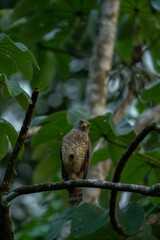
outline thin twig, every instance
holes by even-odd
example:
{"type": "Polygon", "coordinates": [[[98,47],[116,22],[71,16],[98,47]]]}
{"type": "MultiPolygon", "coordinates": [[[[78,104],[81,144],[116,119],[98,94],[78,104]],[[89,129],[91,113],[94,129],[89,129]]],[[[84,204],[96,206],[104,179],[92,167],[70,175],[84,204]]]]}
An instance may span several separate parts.
{"type": "MultiPolygon", "coordinates": [[[[146,161],[151,164],[153,165],[151,166],[160,167],[160,162],[159,160],[155,158],[150,156],[151,155],[146,154],[136,151],[134,151],[136,154],[146,158],[146,161]],[[148,161],[149,160],[151,161],[148,161]]],[[[128,149],[126,148],[128,147],[120,143],[114,142],[114,141],[109,139],[108,136],[104,135],[103,136],[106,140],[108,142],[114,145],[124,149],[128,149]]]]}
{"type": "MultiPolygon", "coordinates": [[[[160,133],[160,128],[156,122],[153,122],[147,125],[142,131],[133,141],[127,149],[123,154],[117,165],[113,179],[113,182],[119,182],[121,177],[122,172],[127,162],[131,155],[135,150],[139,144],[151,131],[155,131],[159,133],[160,133]]],[[[118,233],[122,235],[127,236],[123,230],[118,220],[116,212],[117,208],[117,194],[118,194],[116,190],[112,190],[111,192],[110,203],[110,216],[111,222],[113,226],[118,233]]]]}
{"type": "Polygon", "coordinates": [[[39,91],[40,90],[36,88],[33,92],[32,97],[32,104],[30,104],[26,113],[26,115],[22,125],[20,133],[15,145],[6,169],[3,181],[3,185],[4,184],[7,191],[10,189],[10,185],[12,181],[15,170],[16,164],[18,157],[19,154],[25,141],[27,132],[29,128],[33,115],[33,114],[35,107],[36,102],[38,97],[39,91]]]}
{"type": "Polygon", "coordinates": [[[133,99],[134,98],[135,86],[135,81],[136,75],[134,70],[133,69],[132,67],[131,72],[132,70],[131,74],[131,78],[129,84],[129,88],[127,96],[123,103],[121,107],[116,113],[117,114],[115,114],[113,119],[115,123],[119,120],[124,113],[127,108],[133,99]]]}
{"type": "Polygon", "coordinates": [[[146,223],[147,224],[151,226],[154,225],[160,221],[160,213],[158,213],[158,214],[149,219],[146,223]]]}
{"type": "Polygon", "coordinates": [[[72,180],[61,182],[51,182],[32,185],[30,185],[22,187],[17,188],[8,193],[3,195],[2,197],[3,205],[5,204],[6,205],[12,200],[19,196],[26,194],[36,193],[41,192],[57,190],[67,189],[72,186],[73,187],[79,187],[96,188],[112,190],[120,191],[133,192],[144,195],[151,196],[156,196],[160,197],[160,184],[156,184],[150,187],[148,186],[138,185],[134,184],[118,183],[106,181],[101,181],[89,179],[87,180],[80,179],[78,180],[72,180]]]}

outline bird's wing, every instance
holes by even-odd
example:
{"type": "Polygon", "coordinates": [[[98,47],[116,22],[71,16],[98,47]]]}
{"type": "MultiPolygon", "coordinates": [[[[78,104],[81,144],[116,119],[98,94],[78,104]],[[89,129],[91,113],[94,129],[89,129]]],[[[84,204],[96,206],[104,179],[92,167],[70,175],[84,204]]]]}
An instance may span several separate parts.
{"type": "Polygon", "coordinates": [[[89,139],[88,141],[87,148],[83,164],[82,163],[81,171],[85,172],[83,174],[83,176],[84,180],[87,176],[90,163],[91,157],[91,143],[89,139]]]}
{"type": "Polygon", "coordinates": [[[62,151],[62,147],[60,150],[60,157],[62,166],[61,169],[61,173],[63,180],[66,180],[64,181],[69,180],[68,174],[66,170],[65,169],[63,162],[62,151]]]}

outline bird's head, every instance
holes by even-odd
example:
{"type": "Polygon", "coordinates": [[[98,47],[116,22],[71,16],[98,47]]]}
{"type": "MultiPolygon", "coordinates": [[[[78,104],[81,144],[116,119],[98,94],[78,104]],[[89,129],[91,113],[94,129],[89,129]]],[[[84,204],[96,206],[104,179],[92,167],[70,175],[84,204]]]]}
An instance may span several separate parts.
{"type": "Polygon", "coordinates": [[[80,120],[75,124],[74,128],[77,129],[88,132],[90,125],[90,123],[85,120],[80,120]]]}

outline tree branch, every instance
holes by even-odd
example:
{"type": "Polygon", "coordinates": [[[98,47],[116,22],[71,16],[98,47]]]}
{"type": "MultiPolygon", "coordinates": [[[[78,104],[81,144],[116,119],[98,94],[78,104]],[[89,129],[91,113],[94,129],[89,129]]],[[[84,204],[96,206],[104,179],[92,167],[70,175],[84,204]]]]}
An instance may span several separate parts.
{"type": "Polygon", "coordinates": [[[79,187],[96,188],[112,190],[120,191],[133,192],[149,196],[156,196],[160,197],[160,184],[156,184],[150,187],[146,186],[133,184],[119,183],[112,182],[106,181],[100,181],[88,179],[89,180],[80,179],[78,180],[72,180],[61,182],[51,182],[32,185],[30,185],[22,187],[17,188],[10,192],[2,196],[2,202],[5,206],[12,200],[19,196],[26,194],[36,193],[41,192],[57,190],[67,189],[70,187],[79,187]]]}
{"type": "MultiPolygon", "coordinates": [[[[120,180],[122,172],[128,160],[131,155],[142,141],[151,131],[155,131],[159,133],[160,133],[160,126],[155,122],[153,122],[149,124],[140,132],[127,149],[123,154],[117,165],[113,179],[113,183],[114,182],[118,183],[120,180]]],[[[110,203],[110,216],[111,222],[113,226],[118,233],[122,235],[127,236],[123,230],[118,220],[116,212],[117,206],[117,194],[118,194],[116,190],[112,190],[111,192],[110,203]]]]}
{"type": "Polygon", "coordinates": [[[3,181],[3,183],[7,191],[10,189],[10,185],[12,181],[15,170],[16,164],[18,157],[19,154],[21,150],[23,145],[26,138],[26,135],[30,125],[35,107],[36,102],[38,97],[39,91],[40,90],[36,88],[33,92],[32,97],[32,104],[30,104],[28,109],[26,113],[25,120],[24,118],[23,124],[20,131],[19,136],[14,147],[13,151],[11,155],[10,161],[8,162],[7,169],[6,169],[3,181]]]}
{"type": "Polygon", "coordinates": [[[135,77],[136,77],[133,67],[131,70],[131,78],[129,84],[129,88],[127,96],[119,110],[118,110],[114,116],[113,120],[114,120],[115,123],[119,120],[124,113],[127,108],[133,99],[134,98],[135,84],[135,77]]]}
{"type": "Polygon", "coordinates": [[[160,221],[160,213],[158,213],[158,214],[149,219],[146,223],[147,224],[151,226],[154,225],[160,221]]]}

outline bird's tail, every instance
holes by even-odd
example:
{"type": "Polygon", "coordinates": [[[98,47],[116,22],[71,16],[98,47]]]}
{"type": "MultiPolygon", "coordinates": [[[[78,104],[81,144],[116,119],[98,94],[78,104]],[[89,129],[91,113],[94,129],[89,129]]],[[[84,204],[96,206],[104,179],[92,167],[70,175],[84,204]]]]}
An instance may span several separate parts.
{"type": "Polygon", "coordinates": [[[73,206],[78,206],[82,201],[82,189],[78,187],[74,188],[68,189],[69,193],[68,200],[68,204],[70,207],[73,206]]]}

